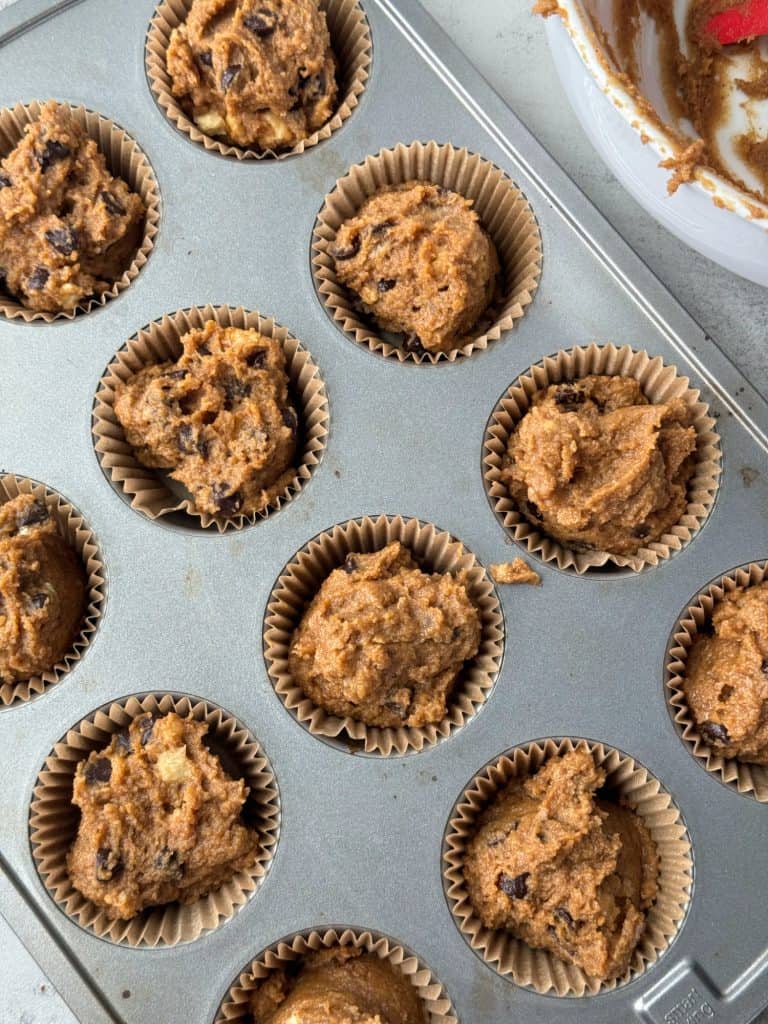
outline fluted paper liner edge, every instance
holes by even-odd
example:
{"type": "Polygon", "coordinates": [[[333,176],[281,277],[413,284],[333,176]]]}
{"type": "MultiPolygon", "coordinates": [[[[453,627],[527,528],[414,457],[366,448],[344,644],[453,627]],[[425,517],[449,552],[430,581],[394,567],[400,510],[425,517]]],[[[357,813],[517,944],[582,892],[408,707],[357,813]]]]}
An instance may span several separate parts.
{"type": "Polygon", "coordinates": [[[494,408],[485,433],[483,448],[483,475],[486,491],[493,509],[508,535],[541,560],[580,574],[608,564],[638,572],[661,563],[690,542],[706,521],[716,498],[721,468],[720,440],[707,405],[701,401],[699,391],[691,388],[688,378],[679,375],[676,367],[664,363],[661,357],[651,357],[646,351],[593,342],[586,346],[563,350],[537,364],[516,379],[494,408]],[[604,551],[579,552],[568,548],[539,531],[520,513],[501,477],[508,442],[517,425],[529,409],[533,395],[553,383],[574,381],[592,374],[632,377],[638,381],[650,402],[659,403],[681,396],[693,413],[693,424],[697,437],[697,459],[694,474],[688,485],[688,503],[681,521],[657,541],[639,549],[635,555],[621,555],[604,551]]]}
{"type": "Polygon", "coordinates": [[[66,733],[47,757],[38,776],[31,801],[29,822],[31,849],[40,878],[52,899],[76,923],[107,941],[133,947],[167,947],[192,941],[232,917],[256,891],[271,863],[278,840],[280,824],[279,794],[273,771],[257,740],[238,719],[214,703],[180,693],[156,692],[121,699],[93,712],[66,733]],[[110,920],[103,910],[76,890],[70,881],[65,858],[78,829],[80,813],[71,802],[74,775],[78,764],[87,758],[91,751],[106,747],[112,737],[142,713],[162,715],[172,712],[209,723],[209,735],[235,759],[250,790],[249,800],[258,810],[258,821],[254,826],[260,836],[256,863],[240,871],[217,890],[188,905],[174,903],[146,910],[130,920],[110,920]]]}
{"type": "Polygon", "coordinates": [[[0,706],[9,706],[30,700],[61,680],[82,658],[92,641],[102,615],[105,599],[105,570],[98,542],[83,515],[58,492],[37,481],[10,473],[0,474],[0,505],[22,494],[31,494],[48,508],[57,524],[60,534],[77,554],[82,562],[86,578],[86,608],[80,630],[71,647],[60,661],[43,673],[15,683],[0,682],[0,706]]]}
{"type": "Polygon", "coordinates": [[[453,1006],[442,984],[429,968],[414,954],[384,935],[364,929],[336,927],[324,931],[314,930],[298,934],[276,942],[252,961],[230,988],[220,1005],[215,1024],[229,1024],[233,1022],[251,1023],[249,1001],[251,994],[272,971],[282,969],[310,953],[336,946],[354,946],[388,961],[394,969],[400,971],[417,990],[427,1015],[428,1024],[458,1024],[453,1006]]]}
{"type": "MultiPolygon", "coordinates": [[[[83,302],[73,310],[56,313],[29,309],[16,300],[6,295],[0,295],[0,313],[9,319],[19,319],[28,323],[70,320],[103,306],[128,288],[145,265],[154,246],[160,218],[160,200],[157,180],[146,156],[136,141],[123,129],[105,116],[81,106],[55,101],[58,106],[67,108],[75,120],[96,143],[106,159],[107,166],[113,176],[122,178],[134,193],[141,197],[146,209],[141,241],[130,264],[108,290],[83,302]]],[[[43,101],[36,100],[27,104],[18,103],[14,108],[0,108],[0,158],[7,156],[23,137],[25,127],[39,118],[43,101]]]]}
{"type": "Polygon", "coordinates": [[[253,524],[275,513],[301,492],[319,464],[327,442],[329,415],[326,391],[318,369],[309,352],[291,333],[272,318],[238,307],[209,305],[175,311],[145,326],[118,351],[104,371],[95,396],[92,419],[92,434],[96,453],[103,470],[115,488],[129,498],[131,506],[153,520],[175,513],[183,513],[205,529],[214,525],[220,532],[253,524]],[[171,490],[167,478],[138,461],[115,414],[114,404],[116,383],[124,382],[145,366],[178,358],[182,350],[181,337],[191,330],[200,328],[211,319],[221,326],[256,330],[281,342],[286,356],[286,368],[292,395],[297,401],[300,418],[302,449],[294,465],[295,475],[273,502],[252,514],[227,517],[196,511],[192,499],[171,490]]]}
{"type": "Polygon", "coordinates": [[[264,651],[270,680],[284,705],[311,734],[384,756],[422,750],[445,738],[469,721],[489,697],[500,667],[503,649],[503,618],[495,587],[485,569],[461,542],[431,524],[407,517],[382,515],[349,520],[318,535],[297,552],[279,576],[268,602],[264,622],[264,651]],[[480,616],[481,635],[479,652],[460,674],[448,705],[448,714],[438,723],[420,727],[374,727],[349,717],[332,716],[310,700],[290,677],[289,654],[292,635],[307,607],[330,572],[342,564],[348,553],[376,551],[397,540],[412,552],[425,572],[466,573],[467,591],[480,616]]]}
{"type": "Polygon", "coordinates": [[[312,268],[317,290],[330,316],[350,339],[384,356],[397,358],[401,362],[451,362],[485,348],[522,318],[538,287],[542,261],[541,237],[535,215],[525,195],[499,167],[471,151],[433,141],[398,145],[393,149],[385,149],[352,167],[327,196],[314,227],[312,246],[312,268]],[[428,181],[470,198],[482,224],[496,246],[501,267],[499,296],[489,307],[463,345],[446,353],[410,353],[386,340],[373,320],[355,308],[355,297],[338,281],[330,250],[340,226],[357,212],[365,200],[384,186],[402,183],[413,179],[428,181]]]}
{"type": "Polygon", "coordinates": [[[515,747],[486,765],[470,782],[451,813],[443,845],[443,883],[452,916],[466,942],[498,973],[541,994],[579,997],[609,991],[637,977],[659,958],[672,943],[685,916],[690,899],[693,870],[691,846],[682,815],[659,781],[629,756],[606,745],[581,739],[550,738],[515,747]],[[486,929],[472,907],[463,874],[465,848],[477,830],[477,820],[508,782],[537,770],[549,758],[576,749],[587,749],[607,774],[606,784],[619,794],[646,824],[656,844],[659,857],[659,894],[647,912],[646,927],[635,950],[628,972],[621,978],[602,983],[574,965],[566,963],[545,950],[535,949],[504,930],[486,929]]]}
{"type": "Polygon", "coordinates": [[[735,758],[725,758],[703,739],[689,707],[683,687],[688,656],[703,624],[710,619],[713,610],[726,594],[736,588],[756,585],[768,580],[768,561],[748,563],[729,571],[703,589],[691,603],[676,624],[666,660],[667,677],[665,690],[677,730],[683,740],[696,759],[705,769],[741,794],[751,796],[759,802],[768,803],[768,766],[739,761],[735,758]]]}
{"type": "Polygon", "coordinates": [[[174,127],[193,142],[202,145],[207,151],[241,160],[283,159],[298,155],[331,137],[349,118],[359,103],[368,81],[372,60],[372,44],[370,27],[360,0],[320,0],[320,6],[326,13],[332,48],[337,61],[338,105],[332,117],[320,128],[289,150],[282,151],[250,149],[234,145],[203,133],[173,95],[171,79],[167,69],[166,56],[172,31],[186,20],[193,0],[164,0],[157,7],[149,27],[145,47],[145,66],[151,90],[161,110],[174,127]]]}

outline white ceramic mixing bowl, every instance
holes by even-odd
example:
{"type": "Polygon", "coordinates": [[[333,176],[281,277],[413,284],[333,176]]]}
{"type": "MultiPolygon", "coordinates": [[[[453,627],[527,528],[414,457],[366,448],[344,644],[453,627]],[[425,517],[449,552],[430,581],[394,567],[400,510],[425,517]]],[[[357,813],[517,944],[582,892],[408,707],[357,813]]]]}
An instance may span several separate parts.
{"type": "MultiPolygon", "coordinates": [[[[647,115],[620,78],[613,73],[613,67],[590,22],[590,16],[604,31],[609,40],[615,36],[612,0],[559,0],[561,17],[548,17],[545,28],[557,71],[576,114],[590,140],[614,174],[647,211],[684,242],[722,266],[757,283],[768,287],[768,207],[714,172],[699,168],[695,182],[682,185],[673,196],[667,193],[670,171],[659,167],[659,162],[679,154],[679,145],[674,136],[647,115]]],[[[638,53],[643,76],[643,92],[662,115],[666,112],[658,71],[656,37],[653,25],[646,19],[638,36],[638,53]]],[[[734,104],[734,118],[753,115],[739,104],[734,104]]]]}

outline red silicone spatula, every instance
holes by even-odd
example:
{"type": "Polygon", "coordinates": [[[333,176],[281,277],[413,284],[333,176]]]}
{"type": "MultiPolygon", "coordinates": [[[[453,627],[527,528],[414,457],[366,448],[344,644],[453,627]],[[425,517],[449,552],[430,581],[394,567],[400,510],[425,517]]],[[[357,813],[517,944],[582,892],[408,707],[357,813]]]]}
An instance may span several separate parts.
{"type": "Polygon", "coordinates": [[[719,12],[706,22],[703,27],[704,33],[715,38],[720,44],[725,45],[743,41],[768,33],[768,0],[746,0],[746,2],[719,12]]]}

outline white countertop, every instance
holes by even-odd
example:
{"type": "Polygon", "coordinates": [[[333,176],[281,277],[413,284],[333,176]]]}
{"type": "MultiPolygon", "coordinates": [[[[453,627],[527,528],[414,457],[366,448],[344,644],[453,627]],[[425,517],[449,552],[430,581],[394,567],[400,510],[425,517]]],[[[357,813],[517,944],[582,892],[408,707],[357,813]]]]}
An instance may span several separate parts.
{"type": "MultiPolygon", "coordinates": [[[[600,161],[576,123],[553,68],[540,21],[529,13],[533,0],[422,0],[424,5],[580,187],[757,388],[768,395],[768,301],[764,289],[736,277],[693,252],[654,222],[627,194],[600,161]]],[[[77,1024],[74,1017],[0,917],[0,957],[3,1003],[0,1007],[0,1024],[77,1024]]],[[[758,1019],[761,1024],[768,1024],[768,1011],[758,1019]]],[[[1,10],[15,0],[0,0],[1,10]]]]}

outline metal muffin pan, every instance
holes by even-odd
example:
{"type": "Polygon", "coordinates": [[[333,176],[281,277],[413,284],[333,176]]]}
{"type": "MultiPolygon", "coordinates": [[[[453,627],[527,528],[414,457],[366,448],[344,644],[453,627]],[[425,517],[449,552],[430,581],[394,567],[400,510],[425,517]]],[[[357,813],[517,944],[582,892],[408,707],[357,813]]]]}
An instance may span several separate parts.
{"type": "Polygon", "coordinates": [[[69,675],[35,700],[0,712],[3,782],[0,791],[0,909],[81,1020],[210,1024],[231,982],[264,947],[298,930],[344,925],[385,933],[415,952],[444,984],[462,1024],[541,1022],[684,1024],[710,1020],[746,1024],[768,1000],[768,850],[765,806],[721,784],[695,761],[676,732],[664,695],[664,653],[678,616],[704,584],[733,567],[768,556],[768,406],[591,206],[413,0],[363,0],[373,35],[373,71],[357,110],[330,139],[291,160],[242,163],[208,153],[175,130],[155,104],[145,79],[144,46],[153,0],[23,0],[0,15],[0,105],[52,97],[86,105],[115,120],[139,142],[158,176],[162,207],[156,246],[142,273],[118,299],[87,315],[52,325],[0,322],[0,468],[45,482],[81,509],[101,545],[108,583],[104,615],[90,649],[69,675]],[[268,595],[284,565],[311,537],[345,519],[384,512],[418,517],[454,534],[485,564],[516,555],[488,503],[480,471],[485,424],[504,389],[544,355],[594,339],[646,349],[690,376],[717,417],[724,458],[720,490],[709,520],[684,551],[646,572],[578,577],[543,565],[541,588],[499,588],[506,621],[506,650],[496,685],[482,710],[452,737],[405,757],[366,757],[323,743],[298,726],[271,688],[263,657],[262,624],[268,595]],[[451,808],[470,779],[491,759],[516,744],[561,734],[589,738],[624,750],[658,777],[682,811],[693,843],[694,886],[687,916],[670,950],[637,980],[606,994],[577,999],[540,996],[499,976],[470,951],[448,911],[441,876],[441,842],[451,808]],[[193,694],[225,707],[254,733],[272,764],[281,794],[282,830],[272,869],[257,893],[229,922],[192,943],[160,950],[121,948],[92,936],[64,915],[46,894],[31,856],[28,822],[31,789],[47,755],[66,730],[106,702],[161,688],[193,694]],[[329,391],[331,435],[322,462],[302,493],[275,515],[242,531],[223,535],[149,521],[129,508],[104,477],[93,450],[90,415],[99,377],[117,349],[147,322],[184,306],[208,303],[244,306],[275,317],[308,348],[329,391]],[[387,146],[416,139],[448,141],[484,155],[507,172],[530,199],[541,228],[545,260],[538,294],[514,329],[483,351],[449,365],[401,365],[355,346],[329,319],[313,288],[309,240],[324,196],[351,165],[387,146]]]}

